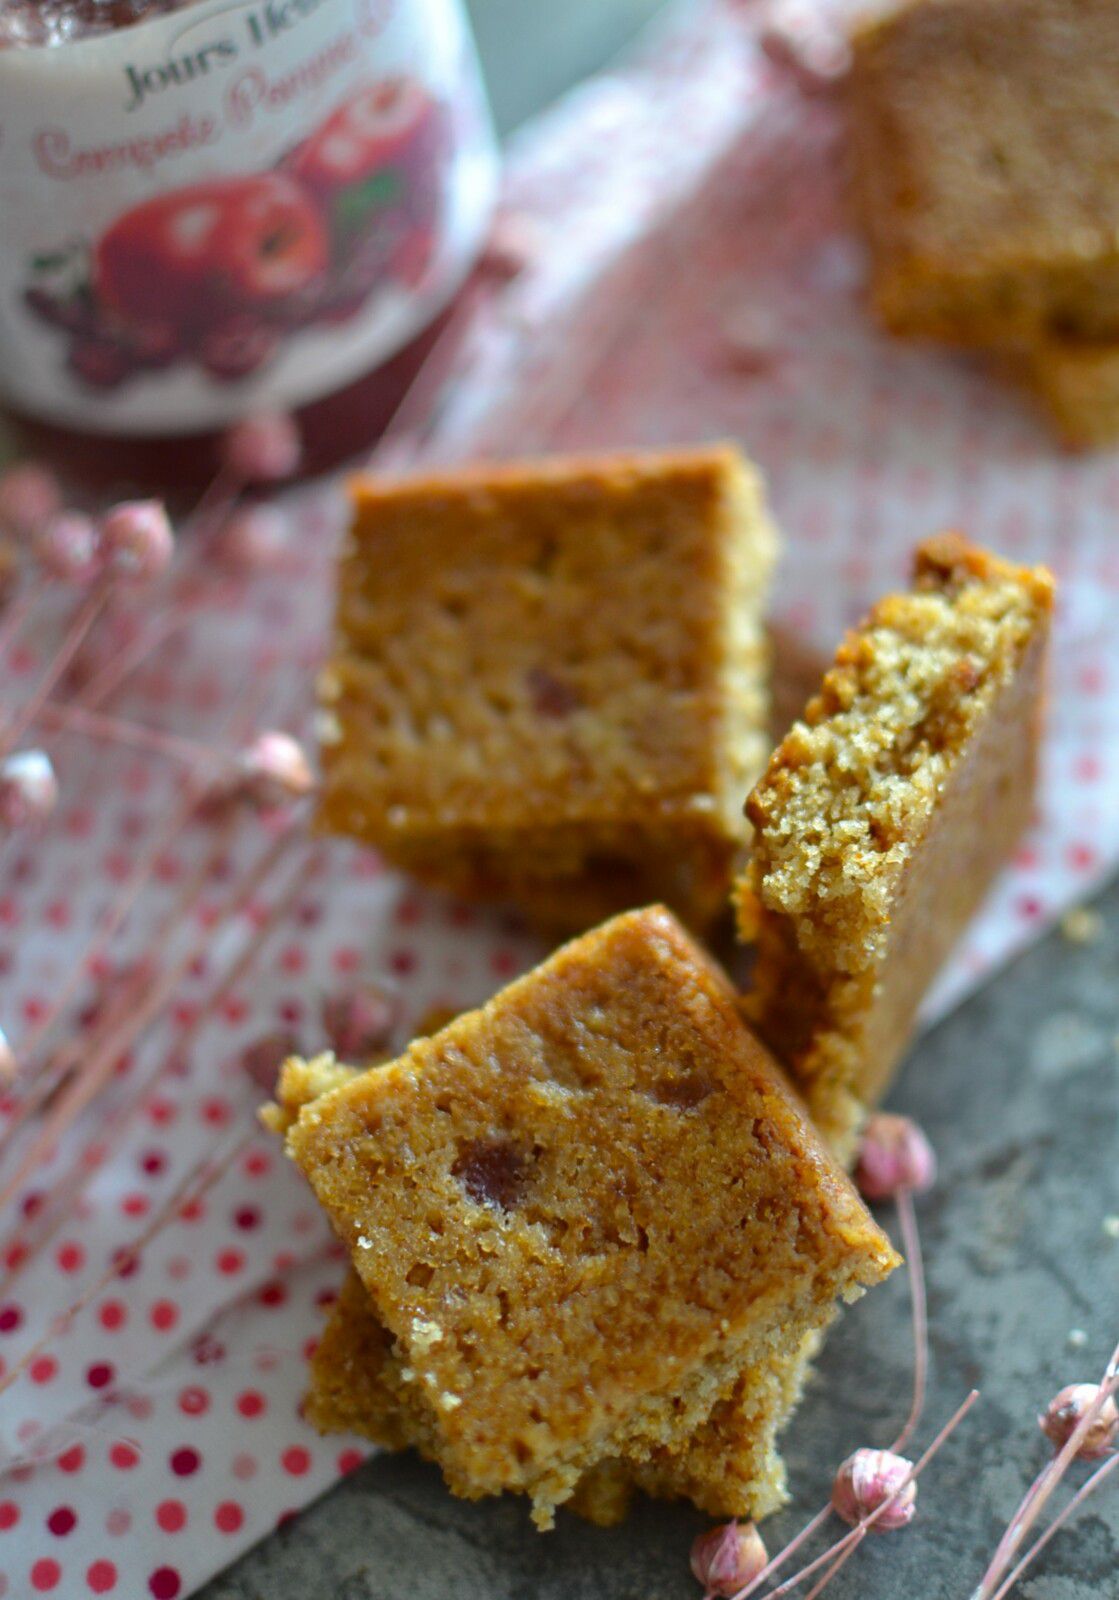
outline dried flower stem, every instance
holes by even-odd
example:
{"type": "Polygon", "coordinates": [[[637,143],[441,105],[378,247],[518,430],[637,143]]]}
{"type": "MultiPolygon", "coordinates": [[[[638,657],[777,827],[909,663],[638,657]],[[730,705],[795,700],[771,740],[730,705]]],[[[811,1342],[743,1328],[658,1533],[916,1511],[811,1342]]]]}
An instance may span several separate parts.
{"type": "Polygon", "coordinates": [[[94,1279],[64,1311],[54,1318],[46,1333],[27,1350],[0,1379],[0,1395],[13,1384],[35,1358],[66,1332],[83,1309],[134,1261],[142,1249],[187,1205],[200,1198],[221,1178],[254,1135],[249,1130],[240,1133],[224,1152],[195,1164],[143,1230],[118,1253],[112,1264],[94,1279]]]}
{"type": "MultiPolygon", "coordinates": [[[[204,954],[212,936],[207,932],[159,980],[119,1028],[111,1028],[99,1047],[93,1051],[69,1085],[61,1093],[11,1179],[0,1189],[0,1208],[9,1203],[35,1169],[109,1079],[117,1061],[161,1010],[193,964],[204,954]]],[[[224,909],[223,917],[233,917],[242,912],[295,837],[295,830],[290,826],[278,835],[246,876],[224,909]]]]}
{"type": "Polygon", "coordinates": [[[61,643],[28,700],[22,705],[8,724],[0,729],[0,754],[5,754],[12,748],[32,722],[62,676],[106,603],[115,586],[113,580],[105,580],[96,584],[79,604],[61,643]]]}
{"type": "MultiPolygon", "coordinates": [[[[100,920],[84,956],[77,962],[44,1017],[32,1029],[17,1051],[19,1063],[27,1062],[38,1044],[56,1024],[75,995],[86,973],[107,949],[148,882],[157,863],[173,839],[180,835],[193,814],[205,787],[189,782],[185,794],[147,852],[143,855],[118,898],[100,920]]],[[[202,868],[189,881],[156,931],[155,942],[161,944],[168,931],[186,915],[190,898],[199,891],[225,850],[233,829],[230,817],[212,845],[202,868]]],[[[262,708],[263,692],[259,684],[253,684],[240,694],[223,721],[222,732],[239,739],[262,708]]],[[[11,1123],[0,1138],[1,1159],[14,1129],[11,1123]]],[[[92,1042],[87,1038],[80,1042],[81,1051],[87,1050],[92,1042]]],[[[78,1050],[72,1043],[70,1055],[75,1058],[78,1050]]],[[[16,1125],[24,1119],[21,1112],[16,1125]]]]}
{"type": "MultiPolygon", "coordinates": [[[[972,1390],[898,1484],[895,1494],[817,1557],[766,1595],[766,1600],[775,1600],[799,1586],[815,1573],[862,1541],[868,1531],[891,1509],[896,1493],[915,1480],[961,1422],[978,1398],[978,1390],[972,1390]]],[[[765,1575],[764,1571],[734,1599],[745,1600],[765,1575]]]]}
{"type": "MultiPolygon", "coordinates": [[[[914,1368],[911,1404],[905,1423],[889,1448],[891,1452],[898,1452],[913,1433],[923,1412],[927,1385],[928,1351],[927,1302],[922,1253],[912,1191],[904,1188],[895,1195],[909,1276],[914,1344],[914,1368]]],[[[787,1545],[773,1557],[736,1600],[746,1600],[764,1582],[783,1568],[803,1545],[827,1522],[832,1510],[830,1502],[816,1513],[787,1545]]]]}
{"type": "MultiPolygon", "coordinates": [[[[49,1063],[50,1070],[35,1075],[30,1089],[0,1137],[0,1160],[4,1157],[20,1127],[53,1095],[71,1069],[80,1061],[87,1063],[100,1059],[102,1047],[118,1035],[118,1012],[123,1011],[125,1022],[132,1013],[133,1002],[140,999],[138,991],[143,985],[143,977],[125,983],[125,992],[111,1007],[90,1036],[71,1039],[49,1063]]],[[[176,928],[187,919],[212,872],[227,847],[233,831],[233,821],[231,817],[212,842],[211,846],[161,918],[149,941],[151,948],[161,948],[176,928]]],[[[135,898],[130,885],[122,899],[125,911],[129,900],[135,898]]],[[[0,1192],[0,1209],[10,1196],[8,1189],[0,1192]]],[[[77,969],[79,974],[88,967],[90,956],[77,969]]],[[[125,1042],[116,1053],[118,1057],[128,1046],[125,1042]]],[[[143,866],[156,859],[150,853],[143,866]]]]}
{"type": "Polygon", "coordinates": [[[1033,1481],[1012,1518],[979,1585],[973,1592],[971,1600],[993,1600],[1001,1582],[1023,1541],[1076,1456],[1108,1398],[1119,1388],[1119,1344],[1110,1357],[1096,1398],[1086,1409],[1064,1445],[1033,1481]]]}
{"type": "Polygon", "coordinates": [[[102,704],[120,685],[128,675],[142,665],[149,655],[174,632],[188,623],[192,616],[191,608],[176,604],[154,618],[146,631],[112,658],[75,697],[75,704],[90,708],[102,704]]]}
{"type": "MultiPolygon", "coordinates": [[[[21,1041],[18,1056],[21,1064],[29,1060],[35,1050],[57,1022],[76,995],[87,973],[105,953],[147,884],[157,863],[174,838],[180,835],[197,804],[198,791],[191,789],[185,795],[136,866],[119,896],[100,918],[84,956],[74,966],[48,1010],[21,1041]]],[[[0,1140],[0,1157],[6,1146],[7,1130],[0,1140]]],[[[85,1039],[83,1049],[89,1045],[85,1039]]]]}
{"type": "Polygon", "coordinates": [[[213,765],[221,757],[209,746],[162,730],[108,716],[79,705],[68,705],[48,699],[39,709],[36,720],[51,728],[79,734],[163,756],[197,768],[213,765]]]}
{"type": "Polygon", "coordinates": [[[0,1280],[0,1296],[6,1295],[16,1278],[45,1249],[68,1218],[72,1208],[168,1070],[174,1058],[182,1056],[214,1012],[259,957],[276,927],[286,918],[304,886],[306,876],[316,871],[327,853],[322,845],[313,850],[294,874],[290,883],[270,908],[254,937],[221,977],[171,1050],[142,1082],[124,1106],[113,1112],[100,1132],[104,1154],[96,1163],[86,1164],[68,1174],[48,1193],[42,1225],[29,1252],[0,1280]]]}
{"type": "Polygon", "coordinates": [[[913,1389],[910,1409],[903,1427],[889,1448],[892,1453],[900,1451],[918,1425],[924,1408],[927,1384],[928,1352],[927,1299],[922,1253],[912,1190],[902,1188],[895,1197],[910,1287],[914,1349],[913,1389]]]}
{"type": "Polygon", "coordinates": [[[859,1537],[853,1538],[849,1545],[826,1570],[823,1575],[804,1598],[804,1600],[815,1600],[830,1583],[843,1567],[855,1554],[860,1547],[866,1531],[858,1528],[859,1537]]]}
{"type": "Polygon", "coordinates": [[[1026,1552],[994,1593],[990,1600],[1004,1600],[1022,1575],[1051,1539],[1108,1475],[1119,1466],[1119,1454],[1115,1454],[1095,1468],[1080,1488],[1026,1552]]]}

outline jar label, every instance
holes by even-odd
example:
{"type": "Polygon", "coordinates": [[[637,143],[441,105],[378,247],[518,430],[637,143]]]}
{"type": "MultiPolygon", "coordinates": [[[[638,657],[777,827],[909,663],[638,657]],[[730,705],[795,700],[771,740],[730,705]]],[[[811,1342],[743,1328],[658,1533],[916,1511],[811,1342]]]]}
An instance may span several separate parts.
{"type": "Polygon", "coordinates": [[[198,0],[192,5],[106,35],[55,45],[0,50],[0,394],[30,415],[96,432],[141,435],[216,428],[254,408],[296,406],[330,393],[385,360],[430,322],[459,286],[479,247],[493,200],[497,164],[473,47],[458,0],[198,0]]]}

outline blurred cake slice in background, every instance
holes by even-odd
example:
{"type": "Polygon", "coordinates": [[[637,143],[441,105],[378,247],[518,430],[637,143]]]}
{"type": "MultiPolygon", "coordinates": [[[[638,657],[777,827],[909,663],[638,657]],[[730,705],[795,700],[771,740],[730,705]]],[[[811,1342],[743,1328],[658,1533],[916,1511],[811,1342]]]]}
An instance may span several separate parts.
{"type": "Polygon", "coordinates": [[[661,899],[696,928],[719,914],[748,831],[740,803],[768,756],[768,652],[763,615],[777,544],[757,474],[732,447],[719,446],[676,452],[520,463],[409,480],[357,484],[353,524],[340,564],[335,649],[322,678],[323,828],[363,839],[413,875],[463,896],[508,902],[551,931],[578,931],[619,910],[661,899]]]}

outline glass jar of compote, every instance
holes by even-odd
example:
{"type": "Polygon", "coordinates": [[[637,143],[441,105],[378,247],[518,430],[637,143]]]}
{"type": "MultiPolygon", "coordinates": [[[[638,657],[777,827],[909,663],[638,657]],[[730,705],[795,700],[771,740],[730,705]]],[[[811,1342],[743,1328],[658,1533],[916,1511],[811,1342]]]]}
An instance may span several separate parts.
{"type": "Polygon", "coordinates": [[[0,401],[38,448],[102,477],[202,482],[210,475],[221,430],[249,412],[282,409],[299,414],[311,471],[355,451],[382,431],[468,275],[486,233],[496,185],[496,150],[462,0],[0,0],[0,401]]]}

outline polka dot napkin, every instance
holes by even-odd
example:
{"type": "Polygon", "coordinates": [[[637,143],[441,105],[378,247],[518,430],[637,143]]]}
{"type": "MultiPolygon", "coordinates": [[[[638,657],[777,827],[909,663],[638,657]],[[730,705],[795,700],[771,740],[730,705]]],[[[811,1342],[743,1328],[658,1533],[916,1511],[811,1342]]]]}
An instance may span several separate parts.
{"type": "MultiPolygon", "coordinates": [[[[911,547],[928,532],[955,524],[1019,560],[1048,560],[1063,583],[1039,821],[929,1004],[939,1014],[1119,862],[1119,549],[1119,458],[1064,459],[1013,395],[970,363],[889,343],[867,321],[860,298],[861,261],[842,217],[839,121],[828,97],[807,97],[759,48],[760,8],[713,2],[685,8],[628,68],[584,87],[519,141],[508,178],[505,220],[520,253],[506,281],[436,359],[406,411],[435,457],[733,436],[762,465],[788,546],[774,616],[779,632],[821,653],[880,591],[904,580],[911,547]]],[[[235,1065],[245,1044],[280,1028],[310,1048],[321,1042],[320,999],[359,977],[374,977],[393,994],[401,1040],[432,1006],[460,1007],[484,997],[540,953],[514,926],[425,894],[344,846],[306,844],[232,912],[220,909],[262,841],[236,836],[184,918],[173,910],[203,861],[207,840],[169,829],[175,785],[161,760],[60,738],[63,800],[47,843],[6,856],[0,881],[0,969],[13,1019],[30,1028],[46,1011],[102,913],[162,826],[167,834],[138,912],[106,957],[105,977],[134,961],[186,962],[170,1013],[138,1041],[98,1102],[98,1119],[43,1152],[11,1201],[22,1222],[3,1236],[0,1358],[12,1382],[0,1396],[0,1595],[181,1597],[362,1459],[356,1441],[318,1438],[299,1418],[305,1356],[343,1269],[305,1188],[252,1118],[259,1093],[235,1065]],[[26,1252],[46,1190],[65,1174],[75,1199],[32,1260],[26,1252]],[[263,927],[270,930],[255,963],[211,1004],[213,989],[263,927]],[[133,1105],[129,1085],[151,1078],[151,1090],[133,1105]]],[[[141,672],[124,711],[188,737],[228,743],[238,719],[297,726],[327,619],[330,553],[344,512],[338,492],[292,497],[290,563],[247,588],[216,591],[141,672]]]]}

